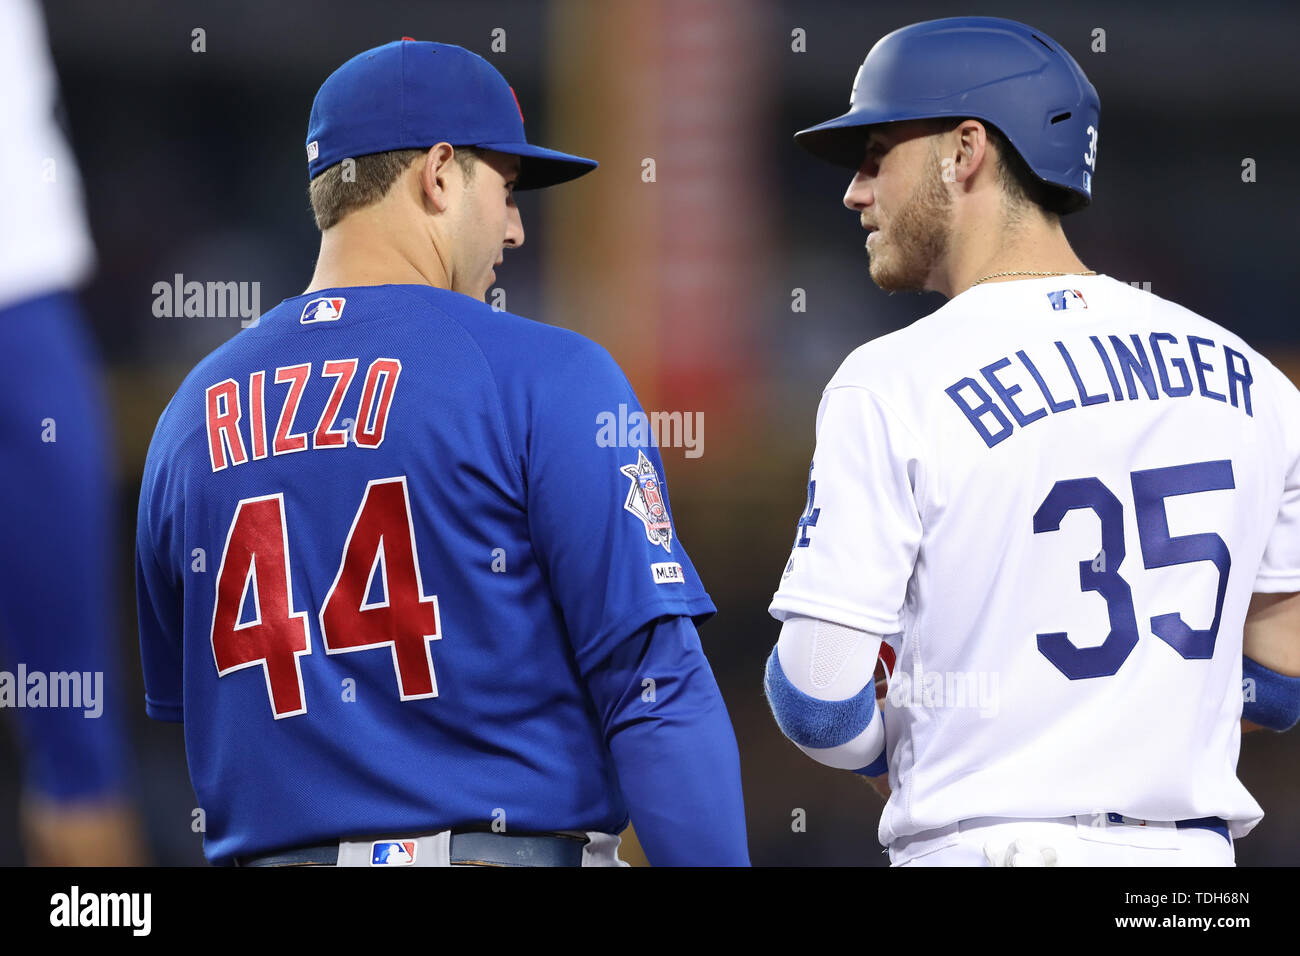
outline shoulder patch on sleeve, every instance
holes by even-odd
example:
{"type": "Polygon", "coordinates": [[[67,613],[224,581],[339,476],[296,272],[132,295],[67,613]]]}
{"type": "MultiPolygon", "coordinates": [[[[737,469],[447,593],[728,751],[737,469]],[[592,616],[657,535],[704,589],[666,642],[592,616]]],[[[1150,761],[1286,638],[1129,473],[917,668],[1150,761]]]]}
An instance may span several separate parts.
{"type": "Polygon", "coordinates": [[[632,480],[624,508],[643,523],[648,541],[653,545],[660,545],[671,554],[672,526],[662,493],[660,481],[654,466],[643,452],[638,451],[638,462],[621,467],[620,472],[632,480]]]}

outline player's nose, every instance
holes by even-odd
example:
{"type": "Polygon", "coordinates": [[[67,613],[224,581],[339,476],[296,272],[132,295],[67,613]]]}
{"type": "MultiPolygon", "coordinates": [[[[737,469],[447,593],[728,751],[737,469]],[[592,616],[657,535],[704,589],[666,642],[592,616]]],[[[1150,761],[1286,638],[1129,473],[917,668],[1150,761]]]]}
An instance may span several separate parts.
{"type": "Polygon", "coordinates": [[[869,206],[874,202],[873,177],[866,174],[863,170],[859,169],[850,184],[843,198],[843,204],[851,211],[860,212],[869,206]]]}
{"type": "Polygon", "coordinates": [[[525,235],[520,212],[512,196],[508,205],[507,228],[504,243],[505,247],[517,248],[523,245],[525,239],[525,235]]]}

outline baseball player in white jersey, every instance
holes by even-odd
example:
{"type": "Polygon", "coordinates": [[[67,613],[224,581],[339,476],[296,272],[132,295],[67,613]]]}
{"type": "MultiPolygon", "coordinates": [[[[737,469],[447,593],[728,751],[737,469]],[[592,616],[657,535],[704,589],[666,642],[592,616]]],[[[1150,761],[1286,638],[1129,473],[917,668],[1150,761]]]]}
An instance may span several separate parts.
{"type": "Polygon", "coordinates": [[[1300,392],[1277,368],[1230,331],[1178,305],[1088,269],[1067,243],[1059,218],[1090,202],[1099,113],[1097,94],[1069,53],[1039,30],[992,18],[959,18],[912,25],[880,39],[858,72],[849,113],[797,134],[798,142],[822,158],[858,170],[843,200],[865,227],[872,279],[885,291],[940,291],[949,301],[931,315],[853,351],[822,393],[806,509],[770,612],[784,624],[764,681],[778,725],[805,753],[824,764],[888,779],[890,791],[878,831],[894,865],[1233,865],[1233,843],[1260,822],[1262,810],[1236,776],[1242,717],[1279,731],[1296,723],[1300,701],[1300,392]],[[887,694],[878,705],[872,677],[879,657],[890,669],[887,694]]]}

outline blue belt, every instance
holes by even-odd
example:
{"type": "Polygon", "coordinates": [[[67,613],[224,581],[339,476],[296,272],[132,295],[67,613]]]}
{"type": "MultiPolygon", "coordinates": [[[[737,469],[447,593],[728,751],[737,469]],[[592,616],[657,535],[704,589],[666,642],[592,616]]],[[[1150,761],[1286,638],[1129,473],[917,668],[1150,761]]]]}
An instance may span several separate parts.
{"type": "Polygon", "coordinates": [[[1220,817],[1204,817],[1192,819],[1176,821],[1176,827],[1181,828],[1204,828],[1218,833],[1231,844],[1231,839],[1227,822],[1220,817]]]}
{"type": "MultiPolygon", "coordinates": [[[[583,850],[588,841],[585,837],[558,835],[520,835],[481,831],[455,831],[450,834],[449,847],[450,863],[454,865],[566,867],[582,866],[583,850]]],[[[235,858],[234,865],[244,867],[337,865],[338,843],[294,848],[263,854],[235,858]]]]}

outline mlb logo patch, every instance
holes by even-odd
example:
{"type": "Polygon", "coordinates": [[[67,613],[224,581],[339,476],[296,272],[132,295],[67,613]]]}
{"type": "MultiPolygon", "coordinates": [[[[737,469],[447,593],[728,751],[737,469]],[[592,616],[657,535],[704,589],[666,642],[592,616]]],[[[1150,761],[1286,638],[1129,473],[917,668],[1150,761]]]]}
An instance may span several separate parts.
{"type": "Polygon", "coordinates": [[[1088,307],[1080,290],[1067,289],[1048,292],[1047,295],[1053,311],[1060,311],[1072,309],[1084,309],[1088,307]]]}
{"type": "Polygon", "coordinates": [[[313,141],[308,143],[306,148],[308,161],[313,161],[318,158],[319,152],[318,141],[313,141]]]}
{"type": "Polygon", "coordinates": [[[416,846],[415,841],[377,841],[372,844],[371,866],[394,866],[411,865],[415,862],[416,846]]]}
{"type": "Polygon", "coordinates": [[[674,562],[667,563],[651,563],[652,577],[656,584],[677,583],[685,583],[684,573],[681,564],[674,562]]]}
{"type": "Polygon", "coordinates": [[[324,321],[331,321],[339,319],[345,305],[345,298],[339,297],[327,297],[310,300],[304,307],[300,320],[301,324],[307,324],[324,321]]]}

